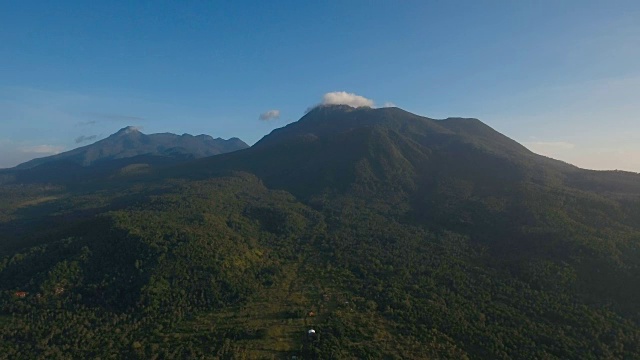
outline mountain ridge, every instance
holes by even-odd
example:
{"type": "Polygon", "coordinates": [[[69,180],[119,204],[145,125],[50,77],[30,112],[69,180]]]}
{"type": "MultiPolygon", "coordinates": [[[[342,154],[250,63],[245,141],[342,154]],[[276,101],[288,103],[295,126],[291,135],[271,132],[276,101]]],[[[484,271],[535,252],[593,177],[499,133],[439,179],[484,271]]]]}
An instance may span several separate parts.
{"type": "Polygon", "coordinates": [[[174,156],[178,154],[195,158],[215,155],[247,148],[247,144],[235,137],[226,140],[202,134],[194,136],[189,134],[178,135],[170,133],[144,134],[137,127],[127,126],[106,138],[87,145],[58,154],[46,157],[34,159],[18,165],[14,169],[20,170],[33,168],[46,163],[61,161],[69,161],[85,167],[101,161],[126,158],[143,155],[162,156],[174,156]]]}

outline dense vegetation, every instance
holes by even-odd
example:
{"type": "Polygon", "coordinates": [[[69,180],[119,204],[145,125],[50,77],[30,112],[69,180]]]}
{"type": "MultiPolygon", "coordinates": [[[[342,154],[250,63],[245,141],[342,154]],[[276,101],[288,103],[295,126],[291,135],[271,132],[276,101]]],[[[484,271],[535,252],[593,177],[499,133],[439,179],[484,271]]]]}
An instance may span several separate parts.
{"type": "Polygon", "coordinates": [[[216,157],[162,172],[121,174],[106,181],[67,185],[6,184],[0,187],[0,358],[218,358],[222,359],[287,358],[420,359],[424,358],[557,359],[640,358],[640,234],[638,176],[631,174],[586,172],[536,156],[487,130],[481,123],[460,121],[406,125],[396,112],[366,110],[341,113],[341,121],[354,115],[356,123],[341,122],[340,131],[327,131],[323,117],[332,110],[321,109],[248,150],[216,157]],[[376,127],[359,124],[372,117],[376,127]],[[307,336],[308,329],[316,329],[316,337],[307,336]]]}

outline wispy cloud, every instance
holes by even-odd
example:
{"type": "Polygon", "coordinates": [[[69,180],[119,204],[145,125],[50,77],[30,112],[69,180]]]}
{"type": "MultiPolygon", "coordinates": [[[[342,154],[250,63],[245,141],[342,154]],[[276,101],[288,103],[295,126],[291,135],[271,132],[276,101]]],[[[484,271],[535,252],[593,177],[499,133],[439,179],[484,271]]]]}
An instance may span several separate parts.
{"type": "Polygon", "coordinates": [[[98,122],[95,120],[92,120],[88,121],[82,121],[78,123],[79,126],[83,126],[94,125],[98,122]]]}
{"type": "Polygon", "coordinates": [[[269,110],[261,114],[260,113],[259,119],[263,121],[266,121],[278,119],[280,118],[280,110],[274,109],[273,110],[269,110]]]}
{"type": "Polygon", "coordinates": [[[383,107],[387,108],[385,107],[396,107],[397,105],[395,103],[391,102],[385,102],[383,106],[383,107]]]}
{"type": "Polygon", "coordinates": [[[18,150],[22,152],[27,154],[50,155],[55,155],[60,153],[64,150],[64,146],[59,146],[43,144],[44,145],[27,146],[19,147],[18,150]]]}
{"type": "Polygon", "coordinates": [[[83,142],[95,140],[97,137],[97,135],[93,135],[87,136],[83,135],[76,138],[75,139],[75,143],[78,144],[83,142]]]}

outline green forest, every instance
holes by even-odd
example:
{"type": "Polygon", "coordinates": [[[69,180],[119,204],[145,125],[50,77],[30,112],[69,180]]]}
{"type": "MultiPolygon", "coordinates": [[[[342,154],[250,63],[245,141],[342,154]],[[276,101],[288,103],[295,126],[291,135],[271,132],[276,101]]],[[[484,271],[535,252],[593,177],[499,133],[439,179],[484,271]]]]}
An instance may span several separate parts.
{"type": "Polygon", "coordinates": [[[462,126],[459,120],[419,129],[384,112],[380,127],[345,126],[342,132],[323,134],[312,113],[298,123],[249,149],[173,167],[132,174],[117,173],[104,179],[69,183],[10,182],[0,184],[0,358],[13,359],[390,359],[640,359],[640,195],[637,174],[582,171],[529,153],[494,135],[475,122],[462,126]],[[333,162],[331,149],[349,144],[353,151],[333,162]],[[307,136],[310,125],[319,139],[307,136]]]}
{"type": "MultiPolygon", "coordinates": [[[[241,174],[204,181],[170,181],[158,186],[136,185],[113,201],[93,192],[50,200],[2,214],[17,223],[21,211],[52,211],[46,223],[31,223],[30,246],[22,248],[20,235],[3,243],[0,265],[1,303],[1,353],[7,358],[205,358],[235,359],[300,357],[305,358],[403,359],[412,358],[637,358],[640,337],[637,289],[624,285],[637,282],[639,232],[621,222],[605,232],[591,225],[596,221],[611,221],[609,203],[591,198],[592,214],[572,214],[570,209],[548,208],[555,203],[586,201],[566,193],[546,200],[532,195],[531,216],[544,216],[545,227],[527,226],[510,235],[513,242],[526,240],[531,248],[518,248],[503,237],[494,244],[487,227],[486,238],[475,238],[465,233],[412,224],[393,209],[377,209],[358,197],[340,197],[317,206],[304,205],[287,192],[269,190],[253,175],[241,174]],[[307,338],[308,329],[316,329],[317,338],[307,338]]],[[[26,189],[35,197],[55,197],[56,189],[26,189]]]]}

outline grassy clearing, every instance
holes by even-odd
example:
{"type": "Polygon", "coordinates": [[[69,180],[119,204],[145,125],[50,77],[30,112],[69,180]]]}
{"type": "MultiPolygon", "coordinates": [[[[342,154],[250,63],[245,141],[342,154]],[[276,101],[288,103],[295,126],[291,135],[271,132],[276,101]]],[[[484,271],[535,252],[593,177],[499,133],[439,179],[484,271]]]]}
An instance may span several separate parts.
{"type": "Polygon", "coordinates": [[[203,314],[192,320],[185,321],[165,336],[175,340],[185,337],[195,336],[213,333],[233,338],[233,344],[251,359],[282,359],[299,353],[305,344],[307,331],[323,321],[335,307],[324,294],[325,289],[320,287],[320,282],[314,279],[315,273],[312,267],[302,261],[292,264],[283,269],[281,278],[270,287],[254,295],[245,306],[225,309],[221,311],[203,314]],[[242,328],[241,334],[236,332],[242,328]],[[310,311],[315,314],[309,316],[310,311]]]}
{"type": "Polygon", "coordinates": [[[313,302],[305,290],[306,279],[303,272],[294,265],[289,267],[283,271],[284,276],[279,282],[257,294],[243,307],[231,308],[224,311],[205,314],[181,325],[178,330],[185,335],[189,334],[210,332],[223,333],[231,333],[236,329],[245,329],[250,338],[234,341],[235,345],[246,351],[250,358],[262,359],[281,358],[284,353],[294,353],[302,348],[307,328],[313,324],[314,318],[307,318],[308,309],[313,308],[313,302]]]}

